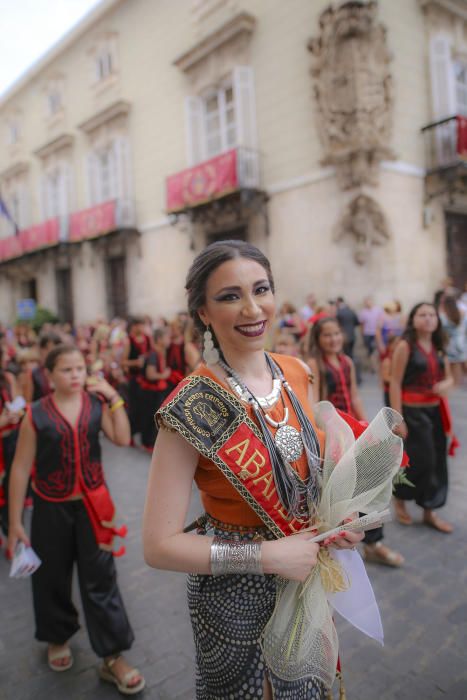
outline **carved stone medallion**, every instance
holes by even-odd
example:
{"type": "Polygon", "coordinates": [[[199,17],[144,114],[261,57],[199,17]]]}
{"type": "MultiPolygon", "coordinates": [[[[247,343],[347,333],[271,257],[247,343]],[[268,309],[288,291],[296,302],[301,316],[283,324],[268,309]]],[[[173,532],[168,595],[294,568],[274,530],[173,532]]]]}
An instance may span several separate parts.
{"type": "Polygon", "coordinates": [[[339,183],[343,189],[377,184],[378,167],[381,160],[395,158],[390,146],[393,117],[393,102],[392,79],[389,69],[391,57],[386,40],[386,30],[382,24],[377,22],[377,3],[372,1],[367,3],[353,1],[344,3],[337,8],[331,6],[320,15],[320,36],[310,40],[308,47],[315,59],[312,71],[318,116],[318,130],[326,153],[322,164],[335,166],[339,183]]]}
{"type": "Polygon", "coordinates": [[[339,242],[344,236],[351,235],[354,240],[354,259],[360,266],[367,262],[371,254],[372,247],[386,244],[390,237],[388,226],[383,212],[375,200],[361,193],[351,201],[346,208],[335,232],[334,241],[339,242]]]}

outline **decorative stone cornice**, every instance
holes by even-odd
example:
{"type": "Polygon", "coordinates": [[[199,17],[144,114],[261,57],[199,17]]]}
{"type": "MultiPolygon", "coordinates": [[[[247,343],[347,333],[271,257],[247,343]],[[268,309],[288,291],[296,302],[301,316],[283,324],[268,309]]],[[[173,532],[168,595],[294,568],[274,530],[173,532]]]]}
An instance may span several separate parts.
{"type": "Polygon", "coordinates": [[[118,100],[98,113],[94,115],[79,125],[79,128],[84,132],[89,134],[104,124],[119,116],[126,116],[130,113],[131,105],[128,101],[122,100],[118,100]]]}
{"type": "Polygon", "coordinates": [[[30,166],[29,162],[23,161],[19,161],[14,163],[2,172],[0,174],[0,179],[5,180],[15,177],[24,173],[28,171],[30,166]]]}
{"type": "Polygon", "coordinates": [[[335,167],[338,180],[342,190],[377,184],[380,161],[395,158],[390,146],[392,131],[394,102],[390,62],[392,57],[387,45],[386,28],[377,20],[378,7],[373,0],[367,3],[352,1],[336,6],[330,5],[319,17],[320,34],[309,41],[308,46],[314,58],[312,69],[319,135],[325,152],[322,165],[335,167]]]}
{"type": "Polygon", "coordinates": [[[45,158],[54,152],[58,151],[64,148],[71,147],[73,144],[75,137],[71,134],[64,133],[50,141],[45,144],[35,151],[35,155],[41,158],[45,158]]]}
{"type": "Polygon", "coordinates": [[[419,4],[422,9],[426,11],[435,8],[441,9],[455,16],[467,21],[467,8],[465,0],[419,0],[419,4]]]}
{"type": "Polygon", "coordinates": [[[173,61],[174,65],[184,72],[188,72],[198,63],[228,42],[243,35],[249,36],[253,33],[256,23],[256,18],[247,12],[242,12],[237,15],[223,24],[173,61]]]}

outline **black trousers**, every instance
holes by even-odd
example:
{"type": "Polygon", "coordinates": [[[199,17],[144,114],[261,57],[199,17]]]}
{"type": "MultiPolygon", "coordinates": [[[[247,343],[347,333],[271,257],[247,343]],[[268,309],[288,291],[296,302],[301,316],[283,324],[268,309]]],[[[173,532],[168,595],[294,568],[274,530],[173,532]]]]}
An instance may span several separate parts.
{"type": "Polygon", "coordinates": [[[101,658],[129,649],[134,639],[118,586],[113,555],[99,548],[82,500],[59,503],[48,502],[35,495],[31,537],[31,545],[43,563],[32,577],[33,600],[36,628],[36,639],[55,644],[63,644],[79,629],[78,614],[72,600],[72,578],[74,563],[77,563],[79,586],[89,639],[94,652],[101,658]]]}
{"type": "Polygon", "coordinates": [[[132,436],[141,432],[141,388],[135,376],[130,376],[128,384],[128,413],[132,436]]]}
{"type": "Polygon", "coordinates": [[[3,455],[5,472],[3,482],[4,495],[5,499],[5,503],[0,510],[0,524],[5,536],[8,536],[8,522],[9,518],[8,499],[9,483],[12,463],[14,458],[18,435],[18,430],[14,430],[6,436],[2,438],[3,444],[3,455]]]}
{"type": "Polygon", "coordinates": [[[443,427],[440,410],[438,406],[411,406],[403,405],[403,416],[407,424],[408,435],[404,445],[409,458],[409,466],[407,470],[407,478],[415,486],[409,486],[402,484],[397,485],[395,489],[395,496],[403,500],[415,500],[416,504],[425,509],[435,509],[440,508],[446,503],[448,487],[447,440],[443,427]]]}

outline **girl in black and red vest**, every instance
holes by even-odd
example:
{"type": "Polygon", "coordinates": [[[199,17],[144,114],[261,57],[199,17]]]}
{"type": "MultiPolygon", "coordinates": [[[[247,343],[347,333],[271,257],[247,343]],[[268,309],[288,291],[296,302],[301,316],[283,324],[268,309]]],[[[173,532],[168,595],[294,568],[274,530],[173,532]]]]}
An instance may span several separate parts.
{"type": "Polygon", "coordinates": [[[170,340],[170,331],[166,328],[155,329],[153,336],[153,350],[147,355],[143,369],[143,373],[139,380],[141,391],[141,439],[143,447],[152,453],[157,433],[155,418],[155,414],[171,391],[173,387],[168,381],[172,372],[171,368],[167,366],[166,355],[170,340]]]}
{"type": "Polygon", "coordinates": [[[11,466],[13,461],[17,440],[19,425],[24,411],[14,412],[8,406],[17,395],[15,376],[3,368],[5,353],[0,346],[0,526],[6,536],[8,533],[8,486],[11,466]]]}
{"type": "MultiPolygon", "coordinates": [[[[336,319],[328,317],[317,321],[311,329],[310,338],[310,356],[308,363],[314,375],[314,391],[315,401],[328,400],[338,409],[350,415],[360,421],[367,421],[364,406],[358,391],[355,368],[352,359],[343,353],[344,337],[341,327],[336,319]]],[[[383,544],[383,527],[366,532],[363,540],[365,560],[393,567],[400,567],[404,562],[404,558],[399,553],[383,544]]]]}
{"type": "Polygon", "coordinates": [[[46,368],[55,392],[31,404],[21,425],[10,481],[10,510],[9,549],[13,552],[19,540],[29,546],[29,539],[22,525],[22,504],[33,465],[32,486],[34,493],[34,505],[31,530],[31,545],[43,563],[32,577],[33,599],[37,639],[48,643],[48,664],[53,671],[66,671],[74,663],[68,640],[79,629],[78,615],[71,598],[73,566],[77,563],[80,591],[89,639],[96,654],[105,660],[99,671],[102,678],[117,685],[120,691],[127,694],[143,689],[144,680],[137,670],[130,667],[120,652],[130,648],[134,639],[117,583],[112,549],[114,536],[126,534],[113,526],[115,510],[106,485],[101,462],[100,431],[117,445],[128,445],[130,438],[129,424],[121,399],[113,388],[103,380],[96,381],[85,390],[86,370],[83,356],[75,346],[61,345],[50,352],[46,360],[46,368]]]}
{"type": "Polygon", "coordinates": [[[449,410],[445,395],[454,384],[444,346],[444,338],[440,318],[434,306],[429,303],[420,303],[413,308],[409,315],[406,329],[394,352],[392,363],[390,385],[390,402],[392,407],[404,416],[405,447],[410,463],[409,481],[414,485],[397,484],[395,491],[395,507],[397,520],[405,525],[410,525],[413,519],[406,509],[406,501],[413,500],[423,509],[423,523],[448,535],[454,528],[435,512],[446,503],[448,486],[447,447],[447,436],[452,432],[449,410]]]}
{"type": "Polygon", "coordinates": [[[141,431],[141,409],[140,405],[141,395],[140,382],[143,372],[143,368],[146,358],[152,347],[152,343],[151,339],[145,332],[145,323],[143,318],[135,317],[129,321],[128,330],[128,336],[126,340],[122,358],[122,367],[128,374],[128,411],[132,437],[141,431]]]}

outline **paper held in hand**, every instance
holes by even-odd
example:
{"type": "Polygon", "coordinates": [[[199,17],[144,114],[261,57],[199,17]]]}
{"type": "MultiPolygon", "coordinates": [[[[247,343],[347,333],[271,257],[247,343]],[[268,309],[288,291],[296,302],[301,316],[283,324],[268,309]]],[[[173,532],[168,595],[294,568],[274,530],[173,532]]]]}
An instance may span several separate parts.
{"type": "Polygon", "coordinates": [[[26,547],[21,541],[16,547],[9,574],[10,578],[24,578],[30,576],[38,569],[42,562],[31,547],[26,547]]]}
{"type": "Polygon", "coordinates": [[[379,511],[375,511],[366,515],[362,516],[328,531],[320,534],[310,539],[311,542],[320,542],[332,536],[344,531],[354,532],[359,530],[359,532],[374,529],[381,526],[384,523],[390,521],[392,517],[390,509],[379,511]]]}

